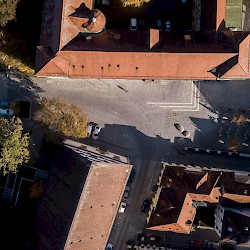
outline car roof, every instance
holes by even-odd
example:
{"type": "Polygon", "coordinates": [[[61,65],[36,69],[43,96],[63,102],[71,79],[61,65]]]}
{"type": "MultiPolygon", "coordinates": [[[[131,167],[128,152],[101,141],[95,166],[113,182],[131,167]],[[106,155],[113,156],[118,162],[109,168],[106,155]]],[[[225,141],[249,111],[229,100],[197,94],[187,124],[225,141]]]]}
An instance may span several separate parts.
{"type": "Polygon", "coordinates": [[[131,23],[134,27],[137,23],[137,19],[135,18],[131,18],[131,23]]]}

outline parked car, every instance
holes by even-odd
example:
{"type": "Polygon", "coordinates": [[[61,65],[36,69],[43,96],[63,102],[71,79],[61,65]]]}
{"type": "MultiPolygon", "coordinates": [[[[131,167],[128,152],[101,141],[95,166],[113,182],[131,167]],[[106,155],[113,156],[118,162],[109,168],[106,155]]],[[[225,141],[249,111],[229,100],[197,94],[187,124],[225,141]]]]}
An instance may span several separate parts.
{"type": "Polygon", "coordinates": [[[106,250],[113,250],[113,244],[109,242],[108,241],[106,248],[106,250]]]}
{"type": "Polygon", "coordinates": [[[135,18],[131,18],[130,21],[130,30],[137,30],[137,19],[135,18]]]}
{"type": "Polygon", "coordinates": [[[108,0],[103,0],[101,1],[102,5],[110,6],[108,5],[110,5],[110,1],[108,0]]]}
{"type": "Polygon", "coordinates": [[[149,22],[149,28],[154,28],[155,27],[155,23],[154,20],[150,19],[149,22]]]}
{"type": "Polygon", "coordinates": [[[125,202],[121,202],[119,209],[119,213],[124,213],[126,209],[127,205],[125,202]]]}
{"type": "Polygon", "coordinates": [[[204,247],[204,242],[200,240],[190,240],[189,243],[189,247],[196,248],[200,249],[200,248],[204,247]]]}
{"type": "Polygon", "coordinates": [[[133,167],[129,176],[128,182],[131,183],[134,181],[135,176],[136,172],[134,168],[133,167]]]}
{"type": "Polygon", "coordinates": [[[160,29],[161,29],[162,25],[162,21],[161,20],[157,20],[157,28],[160,29]]]}
{"type": "Polygon", "coordinates": [[[89,123],[87,127],[87,137],[90,137],[93,129],[93,124],[91,123],[89,123]]]}
{"type": "Polygon", "coordinates": [[[139,19],[139,25],[142,29],[145,25],[145,20],[143,19],[139,19]]]}
{"type": "Polygon", "coordinates": [[[14,115],[14,111],[11,109],[0,109],[0,115],[14,115]]]}
{"type": "Polygon", "coordinates": [[[99,134],[101,130],[101,127],[100,126],[96,124],[94,128],[93,134],[92,135],[92,139],[97,139],[99,134]]]}
{"type": "Polygon", "coordinates": [[[127,199],[129,195],[131,189],[130,186],[126,186],[123,197],[125,199],[127,199]]]}
{"type": "Polygon", "coordinates": [[[170,21],[166,21],[166,31],[171,31],[171,22],[170,21]]]}
{"type": "Polygon", "coordinates": [[[150,205],[150,201],[147,199],[146,198],[143,202],[141,209],[141,210],[142,213],[146,213],[148,210],[150,205]]]}
{"type": "Polygon", "coordinates": [[[7,108],[9,107],[9,102],[5,101],[0,101],[0,106],[7,108]]]}

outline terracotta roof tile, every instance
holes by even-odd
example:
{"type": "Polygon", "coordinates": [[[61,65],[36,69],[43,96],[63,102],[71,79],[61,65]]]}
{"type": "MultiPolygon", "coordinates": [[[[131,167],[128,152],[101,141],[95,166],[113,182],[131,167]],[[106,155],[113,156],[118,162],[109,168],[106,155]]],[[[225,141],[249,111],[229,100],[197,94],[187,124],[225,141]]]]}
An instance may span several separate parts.
{"type": "Polygon", "coordinates": [[[164,170],[159,178],[159,186],[157,191],[152,200],[152,203],[147,220],[148,222],[148,229],[152,230],[167,231],[189,234],[192,226],[196,211],[195,205],[193,206],[194,202],[198,202],[219,203],[219,198],[221,197],[241,203],[250,203],[250,178],[246,172],[246,174],[230,172],[226,172],[202,170],[189,170],[184,166],[172,165],[164,162],[163,167],[164,170]]]}
{"type": "Polygon", "coordinates": [[[74,250],[105,249],[109,235],[113,225],[128,178],[131,170],[131,166],[127,164],[101,163],[92,163],[75,213],[64,249],[67,250],[74,250]]]}
{"type": "MultiPolygon", "coordinates": [[[[59,49],[61,49],[69,42],[78,35],[79,31],[77,27],[70,19],[69,16],[73,14],[78,7],[83,3],[83,1],[79,0],[64,0],[63,3],[62,18],[61,25],[61,29],[60,44],[59,49]]],[[[92,9],[93,7],[93,0],[84,0],[84,3],[89,9],[92,9]]]]}
{"type": "MultiPolygon", "coordinates": [[[[165,44],[164,41],[168,41],[166,33],[151,31],[150,36],[146,35],[140,36],[141,32],[134,32],[141,39],[139,45],[130,47],[131,40],[136,41],[135,37],[124,31],[118,35],[125,38],[120,41],[110,37],[110,33],[106,32],[106,39],[108,36],[112,45],[106,45],[110,41],[106,41],[104,33],[94,39],[95,43],[82,42],[76,39],[79,33],[82,29],[83,18],[79,18],[72,17],[79,7],[85,4],[91,11],[93,7],[93,0],[87,0],[83,2],[79,0],[63,0],[60,40],[59,51],[55,54],[55,58],[59,56],[68,62],[63,65],[58,65],[58,59],[52,60],[38,72],[37,76],[63,76],[75,78],[121,78],[144,79],[191,79],[195,80],[223,78],[250,78],[249,71],[249,52],[249,38],[247,38],[240,44],[239,53],[239,61],[235,61],[238,53],[225,52],[223,48],[211,46],[210,50],[208,49],[200,50],[201,45],[193,46],[192,52],[188,45],[173,48],[171,44],[165,44]],[[212,74],[210,70],[220,65],[223,70],[222,74],[212,74]],[[168,45],[174,51],[163,53],[156,50],[164,51],[168,45]],[[193,53],[177,53],[181,51],[188,51],[193,53]],[[157,44],[159,34],[162,41],[157,44]],[[232,62],[234,58],[235,63],[231,65],[228,61],[232,62]],[[55,67],[55,63],[61,69],[59,70],[55,67]],[[155,52],[149,52],[149,48],[155,52]],[[113,50],[111,46],[116,45],[113,50]],[[198,54],[193,52],[199,51],[198,54]],[[207,51],[210,53],[203,53],[207,51]]],[[[218,29],[225,19],[226,5],[226,0],[217,0],[217,7],[216,28],[218,29]]],[[[100,29],[104,22],[90,23],[89,30],[95,32],[100,29]]],[[[238,52],[238,43],[234,51],[238,52]]]]}
{"type": "MultiPolygon", "coordinates": [[[[80,77],[97,78],[103,77],[108,78],[148,78],[155,79],[159,78],[180,79],[214,79],[217,77],[210,73],[210,70],[220,64],[238,54],[208,54],[202,54],[188,53],[184,54],[178,53],[151,53],[147,52],[143,53],[137,52],[120,52],[78,51],[59,51],[57,55],[66,60],[69,64],[69,68],[64,68],[64,76],[68,76],[74,78],[80,77]]],[[[40,75],[50,75],[45,71],[40,73],[40,75]]]]}
{"type": "Polygon", "coordinates": [[[160,202],[157,205],[152,215],[148,224],[148,229],[152,230],[165,231],[169,231],[179,233],[189,234],[191,229],[196,212],[196,209],[192,205],[192,198],[187,193],[183,198],[176,196],[180,194],[176,194],[173,198],[179,200],[180,204],[175,202],[169,203],[169,206],[164,207],[164,201],[166,197],[164,198],[166,190],[162,189],[159,198],[160,202]]]}
{"type": "Polygon", "coordinates": [[[45,64],[45,65],[37,74],[37,76],[44,76],[43,72],[46,72],[46,75],[49,76],[63,76],[64,74],[64,72],[55,64],[53,60],[52,59],[49,63],[45,64]]]}
{"type": "Polygon", "coordinates": [[[159,43],[159,30],[154,29],[150,29],[149,33],[149,37],[150,43],[149,41],[149,46],[150,50],[153,46],[157,45],[158,41],[159,43]]]}
{"type": "Polygon", "coordinates": [[[250,72],[249,62],[250,58],[250,34],[240,43],[239,48],[239,63],[244,70],[246,74],[249,74],[250,72]]]}
{"type": "Polygon", "coordinates": [[[220,27],[222,23],[223,25],[223,29],[224,27],[225,20],[226,14],[226,0],[217,0],[217,10],[216,25],[216,29],[217,31],[220,27]]]}

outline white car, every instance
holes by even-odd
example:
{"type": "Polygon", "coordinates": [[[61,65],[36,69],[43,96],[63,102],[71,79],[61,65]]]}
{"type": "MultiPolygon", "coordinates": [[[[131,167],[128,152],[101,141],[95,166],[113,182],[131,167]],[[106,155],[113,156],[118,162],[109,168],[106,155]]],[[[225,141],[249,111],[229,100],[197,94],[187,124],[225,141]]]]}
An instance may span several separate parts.
{"type": "Polygon", "coordinates": [[[119,213],[124,213],[126,209],[127,205],[125,202],[121,202],[119,209],[119,213]]]}
{"type": "Polygon", "coordinates": [[[137,19],[135,18],[131,18],[130,23],[130,30],[137,30],[137,19]]]}
{"type": "Polygon", "coordinates": [[[171,31],[171,22],[170,21],[166,21],[166,31],[171,31]]]}
{"type": "Polygon", "coordinates": [[[14,115],[14,111],[11,109],[0,109],[0,115],[14,115]]]}
{"type": "Polygon", "coordinates": [[[126,186],[123,197],[125,199],[127,199],[129,195],[131,189],[130,186],[126,186]]]}
{"type": "Polygon", "coordinates": [[[92,139],[97,139],[99,134],[101,130],[101,127],[99,125],[95,125],[94,130],[92,135],[92,139]]]}
{"type": "Polygon", "coordinates": [[[106,248],[106,250],[113,250],[113,244],[109,242],[108,241],[106,248]]]}
{"type": "Polygon", "coordinates": [[[90,137],[93,129],[93,124],[91,123],[89,123],[87,127],[87,137],[90,137]]]}

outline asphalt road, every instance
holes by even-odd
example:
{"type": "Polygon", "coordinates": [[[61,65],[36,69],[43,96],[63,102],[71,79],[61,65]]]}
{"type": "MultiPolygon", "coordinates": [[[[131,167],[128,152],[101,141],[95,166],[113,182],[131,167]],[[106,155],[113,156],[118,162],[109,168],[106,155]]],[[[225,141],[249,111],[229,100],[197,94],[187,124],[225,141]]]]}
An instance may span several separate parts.
{"type": "Polygon", "coordinates": [[[128,200],[128,207],[126,213],[118,216],[111,237],[116,249],[125,249],[125,243],[144,227],[145,215],[140,214],[140,208],[144,198],[152,196],[152,186],[160,169],[160,162],[164,161],[241,170],[248,170],[249,160],[237,159],[188,153],[183,150],[185,146],[213,148],[223,150],[226,146],[219,143],[216,131],[219,125],[214,123],[209,117],[213,117],[224,107],[249,109],[250,89],[250,81],[199,82],[185,81],[153,81],[89,79],[73,79],[56,78],[52,79],[40,78],[24,79],[18,82],[1,77],[0,82],[1,89],[0,96],[1,100],[16,99],[28,99],[32,101],[34,112],[41,97],[64,97],[68,102],[80,105],[91,121],[98,123],[103,127],[97,142],[107,148],[129,157],[136,170],[136,177],[131,190],[131,194],[128,200]],[[175,127],[176,123],[181,124],[190,134],[189,138],[185,138],[175,127]]]}

